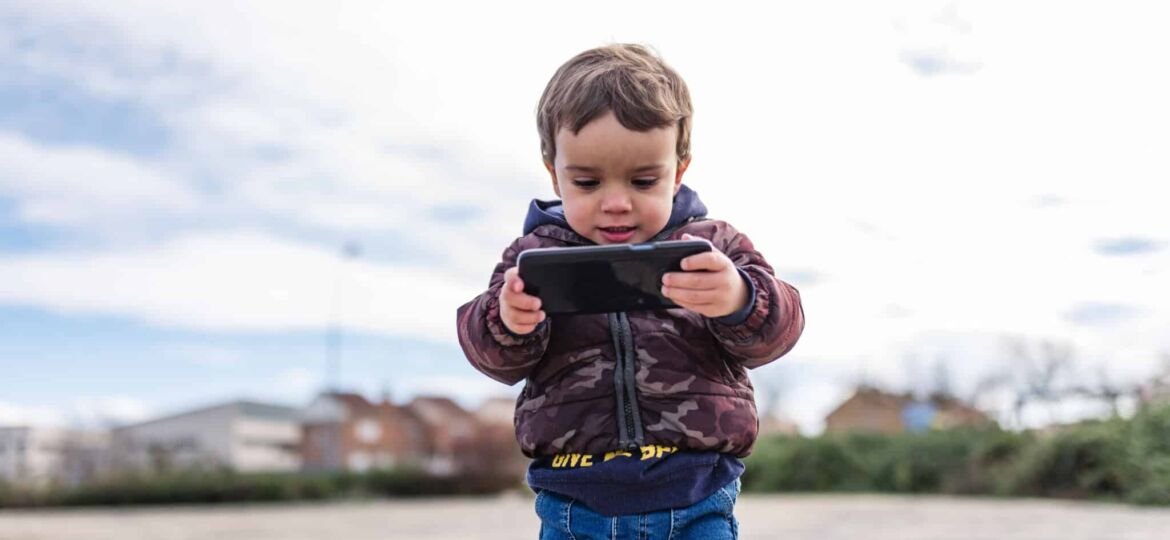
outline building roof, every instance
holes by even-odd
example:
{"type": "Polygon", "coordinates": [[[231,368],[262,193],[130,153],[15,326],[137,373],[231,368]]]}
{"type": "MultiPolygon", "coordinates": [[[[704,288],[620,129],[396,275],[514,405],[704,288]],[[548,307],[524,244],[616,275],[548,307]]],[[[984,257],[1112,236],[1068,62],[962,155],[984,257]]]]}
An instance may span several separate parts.
{"type": "Polygon", "coordinates": [[[297,421],[299,409],[295,407],[241,399],[172,414],[136,423],[124,425],[116,429],[123,429],[139,427],[162,422],[224,409],[233,409],[243,417],[282,421],[297,421]]]}
{"type": "Polygon", "coordinates": [[[438,396],[420,396],[413,399],[406,407],[415,413],[425,422],[429,424],[440,424],[452,421],[473,420],[473,415],[461,407],[450,398],[438,396]]]}
{"type": "Polygon", "coordinates": [[[877,388],[866,385],[861,385],[855,389],[854,393],[831,411],[827,416],[827,419],[833,417],[843,410],[846,406],[856,402],[863,402],[870,406],[877,407],[901,408],[911,400],[910,396],[887,393],[877,388]]]}
{"type": "Polygon", "coordinates": [[[242,400],[234,402],[243,415],[248,417],[269,419],[276,420],[296,420],[299,408],[281,405],[242,400]]]}
{"type": "Polygon", "coordinates": [[[360,394],[348,392],[326,392],[319,395],[307,406],[301,410],[300,418],[302,422],[311,424],[341,422],[358,418],[379,417],[395,417],[404,418],[414,421],[419,421],[418,414],[406,407],[393,404],[388,401],[372,402],[360,394]],[[315,410],[323,403],[330,403],[338,408],[330,412],[326,410],[315,410]]]}
{"type": "Polygon", "coordinates": [[[375,408],[375,405],[370,402],[363,396],[357,393],[345,392],[327,392],[321,395],[341,403],[351,412],[357,414],[363,414],[375,408]]]}
{"type": "Polygon", "coordinates": [[[477,419],[483,423],[496,424],[512,426],[516,403],[515,399],[507,397],[493,397],[484,400],[475,412],[477,419]]]}
{"type": "Polygon", "coordinates": [[[787,415],[778,411],[765,414],[759,416],[759,431],[760,435],[775,434],[799,435],[800,431],[799,426],[787,415]]]}
{"type": "Polygon", "coordinates": [[[929,412],[927,420],[932,421],[938,415],[948,419],[950,423],[973,421],[990,421],[984,413],[953,396],[935,393],[921,400],[909,393],[897,394],[889,393],[868,385],[862,385],[857,388],[853,394],[826,416],[826,420],[834,419],[850,405],[861,404],[868,408],[899,411],[903,416],[902,421],[906,421],[906,412],[925,414],[929,412]]]}

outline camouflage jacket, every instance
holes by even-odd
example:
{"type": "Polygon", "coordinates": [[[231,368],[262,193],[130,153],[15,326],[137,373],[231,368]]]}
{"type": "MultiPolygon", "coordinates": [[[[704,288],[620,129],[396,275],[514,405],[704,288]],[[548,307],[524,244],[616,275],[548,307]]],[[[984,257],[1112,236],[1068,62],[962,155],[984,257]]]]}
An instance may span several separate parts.
{"type": "Polygon", "coordinates": [[[517,256],[525,249],[593,244],[568,228],[552,224],[539,225],[508,247],[494,270],[488,290],[457,310],[458,339],[471,364],[489,377],[510,385],[526,380],[518,399],[514,420],[517,438],[525,455],[533,458],[569,452],[594,454],[649,445],[665,445],[690,450],[723,452],[742,457],[749,454],[759,429],[752,385],[746,371],[782,356],[793,347],[805,326],[798,290],[774,277],[774,270],[754,248],[749,239],[722,220],[687,221],[655,239],[680,239],[684,232],[707,239],[730,258],[751,282],[755,294],[749,316],[740,324],[726,325],[685,309],[550,317],[531,333],[520,337],[507,330],[500,317],[498,297],[505,271],[516,264],[517,256]]]}

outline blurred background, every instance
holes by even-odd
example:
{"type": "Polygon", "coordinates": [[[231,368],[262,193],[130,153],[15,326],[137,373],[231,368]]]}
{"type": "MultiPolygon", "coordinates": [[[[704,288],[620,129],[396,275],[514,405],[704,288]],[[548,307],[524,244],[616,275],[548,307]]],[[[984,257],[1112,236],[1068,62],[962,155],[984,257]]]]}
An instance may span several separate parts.
{"type": "Polygon", "coordinates": [[[0,487],[14,507],[52,500],[103,502],[88,486],[113,479],[206,470],[253,474],[337,473],[316,485],[243,486],[241,499],[323,497],[335,491],[417,492],[417,478],[459,478],[434,489],[485,493],[517,482],[524,465],[511,440],[511,403],[520,389],[495,383],[468,366],[455,339],[455,309],[483,290],[502,249],[519,234],[528,201],[555,197],[540,161],[536,101],[555,68],[579,51],[615,41],[650,44],[688,80],[695,106],[692,165],[686,179],[717,217],[735,223],[802,294],[808,327],[788,356],[754,372],[763,426],[752,489],[837,489],[1067,495],[1170,501],[1170,417],[1155,411],[1170,398],[1170,226],[1163,183],[1170,180],[1166,6],[1156,2],[821,2],[772,5],[694,3],[546,5],[437,2],[411,7],[382,3],[8,1],[0,3],[0,487]],[[1030,458],[1040,470],[999,473],[1030,458]],[[823,466],[811,481],[783,474],[823,466]],[[1161,473],[1165,486],[1141,484],[1161,473]]]}

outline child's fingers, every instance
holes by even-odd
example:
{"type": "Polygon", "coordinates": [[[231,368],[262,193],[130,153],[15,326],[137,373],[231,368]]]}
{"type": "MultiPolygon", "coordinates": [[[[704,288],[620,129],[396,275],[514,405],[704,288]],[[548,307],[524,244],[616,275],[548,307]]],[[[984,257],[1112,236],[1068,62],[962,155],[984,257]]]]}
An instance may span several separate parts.
{"type": "Polygon", "coordinates": [[[505,303],[514,309],[522,311],[535,311],[540,309],[541,305],[541,301],[539,297],[529,295],[525,293],[513,290],[505,290],[502,299],[505,303]]]}
{"type": "Polygon", "coordinates": [[[518,267],[513,267],[506,270],[504,274],[504,287],[505,291],[519,292],[523,292],[523,281],[518,274],[518,267]]]}
{"type": "Polygon", "coordinates": [[[663,285],[673,288],[700,290],[710,290],[715,289],[719,286],[720,281],[717,275],[711,273],[697,272],[670,272],[663,275],[663,285]]]}
{"type": "Polygon", "coordinates": [[[705,270],[708,271],[717,271],[723,268],[729,260],[719,252],[715,251],[712,251],[694,255],[684,258],[681,262],[681,269],[688,272],[705,270]]]}
{"type": "Polygon", "coordinates": [[[543,311],[526,311],[524,312],[517,312],[513,314],[511,318],[514,324],[534,326],[543,321],[546,317],[543,311]]]}
{"type": "Polygon", "coordinates": [[[539,310],[542,304],[540,298],[523,292],[523,282],[518,277],[514,277],[511,282],[506,283],[504,288],[501,293],[501,302],[510,308],[520,311],[533,312],[539,310]]]}
{"type": "Polygon", "coordinates": [[[689,309],[710,305],[716,300],[715,296],[708,291],[698,291],[694,290],[673,288],[674,287],[662,287],[662,294],[673,301],[689,309]]]}
{"type": "MultiPolygon", "coordinates": [[[[514,267],[505,271],[504,278],[505,282],[503,288],[503,295],[507,297],[511,300],[522,298],[536,299],[539,301],[537,297],[524,293],[524,281],[518,276],[518,268],[514,267]]],[[[539,303],[536,308],[531,309],[539,308],[539,303]]]]}
{"type": "Polygon", "coordinates": [[[522,280],[518,274],[518,267],[514,267],[505,271],[504,277],[505,281],[505,290],[512,292],[523,292],[524,285],[522,280]]]}
{"type": "Polygon", "coordinates": [[[533,312],[538,311],[541,307],[541,302],[540,298],[522,293],[517,293],[517,295],[513,300],[513,306],[519,310],[529,312],[533,312]]]}

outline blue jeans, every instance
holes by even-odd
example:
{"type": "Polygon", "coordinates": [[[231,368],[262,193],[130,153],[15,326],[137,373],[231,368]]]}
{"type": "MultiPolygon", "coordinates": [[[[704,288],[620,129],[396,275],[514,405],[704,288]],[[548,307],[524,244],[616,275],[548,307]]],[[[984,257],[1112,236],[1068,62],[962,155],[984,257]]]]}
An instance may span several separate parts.
{"type": "Polygon", "coordinates": [[[613,517],[604,516],[569,498],[544,490],[538,493],[536,499],[536,512],[541,521],[539,540],[614,540],[618,539],[655,540],[675,540],[698,539],[717,540],[738,538],[738,523],[732,512],[740,490],[740,480],[736,479],[706,498],[689,507],[613,517]]]}

